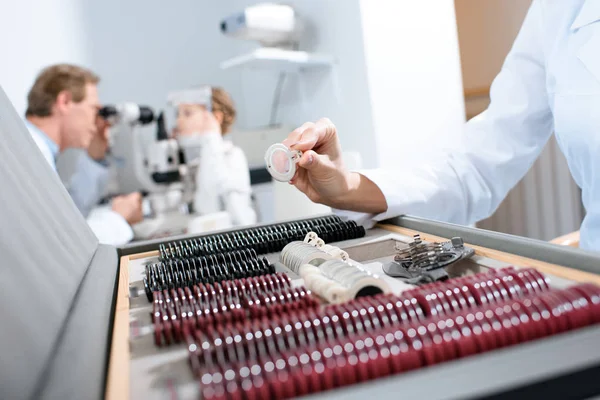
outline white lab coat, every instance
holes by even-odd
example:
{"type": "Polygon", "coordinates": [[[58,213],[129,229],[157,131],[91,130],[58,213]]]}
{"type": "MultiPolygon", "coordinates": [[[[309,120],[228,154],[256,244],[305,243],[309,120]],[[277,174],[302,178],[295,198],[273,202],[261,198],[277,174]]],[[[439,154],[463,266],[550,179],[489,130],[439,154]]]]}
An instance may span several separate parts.
{"type": "MultiPolygon", "coordinates": [[[[122,216],[111,209],[110,206],[100,206],[92,209],[86,219],[87,223],[98,239],[100,243],[108,244],[116,246],[125,244],[131,241],[134,236],[133,230],[122,216]]],[[[55,172],[56,170],[55,151],[58,149],[52,149],[49,140],[41,130],[27,122],[26,125],[35,142],[46,160],[55,172]]]]}
{"type": "Polygon", "coordinates": [[[202,215],[225,211],[229,213],[233,225],[237,226],[255,224],[257,219],[255,210],[252,206],[250,177],[248,164],[244,152],[238,147],[234,146],[231,141],[223,139],[219,132],[201,134],[198,138],[200,147],[199,163],[196,175],[196,190],[193,203],[195,212],[202,215]]]}
{"type": "Polygon", "coordinates": [[[408,173],[381,169],[360,172],[378,185],[387,199],[388,210],[380,215],[350,214],[354,219],[377,221],[404,214],[461,224],[471,224],[491,215],[510,190],[525,174],[539,155],[553,131],[561,149],[566,156],[571,173],[582,190],[582,199],[587,213],[581,227],[580,248],[600,251],[600,0],[534,0],[518,36],[500,72],[491,86],[491,104],[487,110],[467,123],[463,133],[460,148],[447,155],[410,166],[408,173]]]}

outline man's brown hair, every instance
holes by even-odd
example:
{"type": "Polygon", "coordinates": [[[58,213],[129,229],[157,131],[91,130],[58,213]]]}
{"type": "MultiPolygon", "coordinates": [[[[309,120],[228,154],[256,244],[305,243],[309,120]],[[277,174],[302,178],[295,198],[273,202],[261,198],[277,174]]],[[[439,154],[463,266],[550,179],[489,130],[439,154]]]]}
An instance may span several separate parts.
{"type": "Polygon", "coordinates": [[[26,112],[26,116],[31,116],[46,117],[51,115],[53,106],[60,92],[67,90],[71,94],[73,102],[81,102],[85,97],[86,84],[97,84],[100,79],[96,74],[85,68],[70,64],[58,64],[47,67],[40,72],[28,94],[28,106],[26,112]]]}
{"type": "Polygon", "coordinates": [[[228,133],[231,126],[234,122],[236,117],[236,111],[235,106],[231,97],[223,88],[219,87],[212,87],[212,112],[219,111],[223,114],[223,120],[221,124],[221,130],[222,134],[228,133]]]}

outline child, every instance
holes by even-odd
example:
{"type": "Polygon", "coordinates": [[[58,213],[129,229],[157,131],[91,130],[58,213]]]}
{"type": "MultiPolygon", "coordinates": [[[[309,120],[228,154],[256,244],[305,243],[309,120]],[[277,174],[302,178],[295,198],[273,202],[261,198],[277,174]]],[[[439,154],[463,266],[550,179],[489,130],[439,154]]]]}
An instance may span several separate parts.
{"type": "Polygon", "coordinates": [[[218,87],[212,87],[210,105],[188,102],[177,102],[177,119],[173,134],[182,149],[188,164],[197,164],[196,181],[196,190],[193,203],[194,212],[201,215],[224,211],[229,213],[233,225],[250,225],[256,223],[256,213],[252,206],[249,168],[243,151],[222,137],[228,132],[235,119],[236,112],[232,99],[226,91],[218,87]]]}

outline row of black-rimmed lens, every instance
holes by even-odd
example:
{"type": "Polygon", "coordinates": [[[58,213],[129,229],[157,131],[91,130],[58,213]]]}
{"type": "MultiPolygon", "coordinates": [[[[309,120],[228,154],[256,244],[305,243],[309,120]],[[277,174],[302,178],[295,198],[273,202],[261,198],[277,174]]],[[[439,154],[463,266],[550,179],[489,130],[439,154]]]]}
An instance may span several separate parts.
{"type": "Polygon", "coordinates": [[[149,301],[153,301],[153,292],[186,287],[201,283],[211,283],[257,276],[275,273],[275,266],[269,263],[265,257],[259,257],[253,249],[245,249],[222,253],[213,254],[206,256],[192,257],[181,260],[170,260],[145,266],[144,288],[149,301]]]}
{"type": "Polygon", "coordinates": [[[280,251],[290,242],[298,240],[303,240],[307,233],[312,231],[316,233],[327,243],[365,237],[365,228],[357,225],[354,221],[342,221],[340,217],[332,215],[324,217],[303,220],[267,226],[251,228],[220,234],[204,236],[197,238],[163,244],[159,246],[160,259],[164,261],[174,259],[184,259],[189,257],[202,256],[228,251],[243,249],[253,249],[259,254],[263,254],[280,251]]]}
{"type": "Polygon", "coordinates": [[[270,318],[298,310],[317,307],[320,303],[305,287],[292,287],[291,281],[287,275],[280,273],[276,274],[211,284],[199,284],[195,286],[154,292],[154,299],[152,315],[156,345],[160,346],[178,342],[198,332],[209,332],[216,326],[228,325],[261,318],[270,318]]]}
{"type": "Polygon", "coordinates": [[[400,296],[390,295],[379,295],[371,297],[361,297],[344,304],[329,305],[319,309],[309,309],[285,315],[277,315],[262,321],[247,321],[243,324],[222,326],[218,326],[211,333],[203,332],[205,336],[195,336],[196,340],[201,340],[202,347],[215,357],[223,358],[229,362],[236,362],[261,355],[261,348],[265,349],[256,338],[257,333],[261,337],[273,336],[279,345],[278,351],[291,350],[297,347],[351,334],[369,332],[385,326],[390,326],[470,309],[504,300],[515,299],[549,290],[546,279],[535,269],[522,269],[506,268],[460,278],[441,283],[425,285],[413,291],[405,292],[400,296]],[[243,353],[235,352],[231,348],[222,356],[217,355],[225,343],[231,343],[239,334],[246,338],[242,345],[243,353]],[[496,286],[506,292],[503,296],[488,297],[486,287],[496,286]],[[539,281],[540,285],[533,288],[529,283],[530,278],[539,281]],[[323,329],[324,336],[317,330],[319,326],[323,329]]]}
{"type": "Polygon", "coordinates": [[[581,284],[565,289],[531,293],[524,297],[486,304],[446,315],[438,315],[394,325],[380,325],[369,332],[357,330],[346,335],[328,334],[328,330],[343,331],[343,326],[337,328],[336,323],[300,324],[294,338],[287,332],[284,339],[271,333],[277,328],[264,319],[270,333],[257,335],[256,331],[241,332],[232,339],[218,339],[219,351],[213,352],[202,342],[188,338],[188,350],[193,371],[201,383],[201,397],[206,400],[213,399],[271,398],[278,399],[295,397],[371,380],[526,342],[591,325],[600,322],[600,287],[590,284],[581,284]],[[256,354],[249,354],[243,344],[249,337],[246,332],[252,332],[256,354]],[[292,340],[303,340],[302,344],[289,349],[286,343],[292,340]],[[323,337],[321,341],[307,339],[314,336],[323,337]]]}

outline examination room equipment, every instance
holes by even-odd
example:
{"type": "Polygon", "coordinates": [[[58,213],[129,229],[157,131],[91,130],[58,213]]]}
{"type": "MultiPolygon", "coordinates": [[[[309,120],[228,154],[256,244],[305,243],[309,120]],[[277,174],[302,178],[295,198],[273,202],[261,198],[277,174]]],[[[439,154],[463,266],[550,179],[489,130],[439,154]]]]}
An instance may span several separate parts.
{"type": "MultiPolygon", "coordinates": [[[[112,178],[109,188],[110,193],[117,194],[138,191],[146,194],[144,201],[146,216],[144,221],[132,227],[138,239],[180,234],[190,230],[195,232],[228,227],[232,225],[228,212],[218,212],[200,216],[194,214],[193,205],[195,193],[203,188],[196,186],[195,176],[198,166],[198,160],[193,156],[197,151],[197,144],[192,140],[184,141],[169,137],[165,112],[158,113],[149,107],[128,103],[106,106],[100,110],[100,115],[113,123],[110,134],[112,178]]],[[[206,86],[168,93],[168,109],[174,116],[178,104],[189,103],[204,105],[209,109],[211,105],[211,88],[206,86]]]]}
{"type": "Polygon", "coordinates": [[[295,9],[289,5],[269,3],[261,3],[244,8],[244,10],[233,14],[222,20],[220,25],[221,31],[224,35],[234,38],[248,40],[258,41],[261,45],[269,47],[288,47],[297,41],[302,32],[302,21],[298,18],[295,9]]]}
{"type": "Polygon", "coordinates": [[[191,200],[194,192],[193,179],[187,178],[187,170],[180,156],[180,150],[176,141],[168,137],[163,114],[157,113],[151,108],[130,103],[124,103],[114,106],[105,106],[99,113],[112,122],[110,141],[111,178],[108,189],[110,196],[137,191],[145,193],[144,206],[146,217],[143,222],[132,227],[137,238],[146,238],[161,234],[182,233],[185,229],[190,216],[186,206],[191,200]]]}
{"type": "Polygon", "coordinates": [[[146,241],[117,248],[99,244],[55,174],[46,163],[5,94],[0,89],[0,160],[0,182],[4,190],[0,239],[4,261],[0,267],[0,321],[0,398],[213,399],[287,398],[303,396],[334,399],[395,398],[586,398],[600,393],[597,376],[600,371],[600,257],[594,253],[535,240],[412,217],[393,218],[367,230],[334,214],[194,235],[146,241]],[[448,274],[432,281],[418,281],[387,275],[382,267],[396,259],[413,272],[435,264],[448,274]],[[422,250],[436,249],[438,243],[442,252],[422,258],[422,250]],[[461,256],[450,262],[441,253],[452,251],[461,256]]]}

